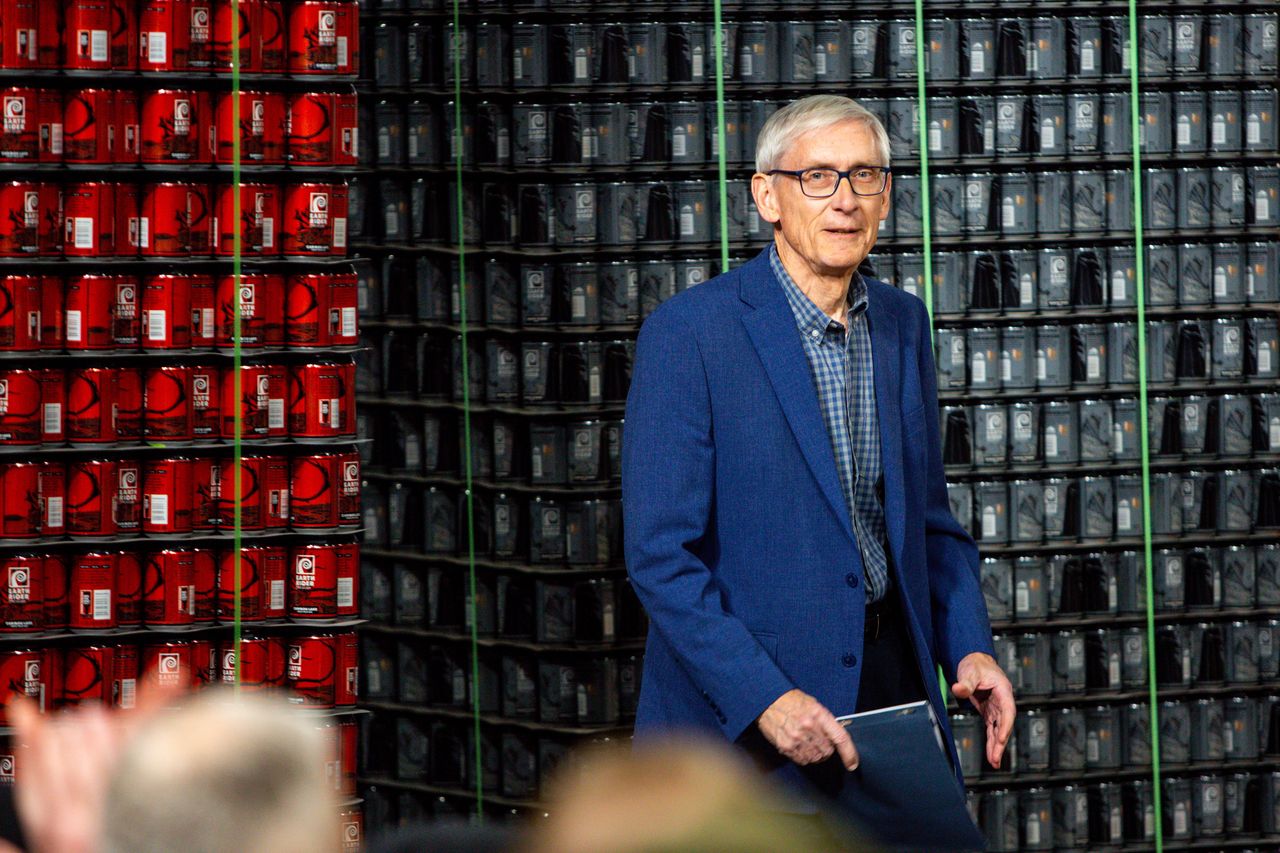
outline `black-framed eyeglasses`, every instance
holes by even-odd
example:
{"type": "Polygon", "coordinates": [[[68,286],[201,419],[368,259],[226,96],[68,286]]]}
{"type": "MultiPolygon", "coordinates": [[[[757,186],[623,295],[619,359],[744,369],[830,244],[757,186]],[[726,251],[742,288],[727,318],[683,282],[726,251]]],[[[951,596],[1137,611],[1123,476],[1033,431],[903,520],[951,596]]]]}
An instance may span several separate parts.
{"type": "Polygon", "coordinates": [[[767,172],[768,175],[781,174],[798,178],[803,193],[809,198],[827,198],[835,194],[842,180],[847,178],[854,193],[860,196],[875,196],[885,191],[891,167],[857,166],[849,170],[839,170],[831,168],[819,167],[800,170],[773,169],[767,172]]]}

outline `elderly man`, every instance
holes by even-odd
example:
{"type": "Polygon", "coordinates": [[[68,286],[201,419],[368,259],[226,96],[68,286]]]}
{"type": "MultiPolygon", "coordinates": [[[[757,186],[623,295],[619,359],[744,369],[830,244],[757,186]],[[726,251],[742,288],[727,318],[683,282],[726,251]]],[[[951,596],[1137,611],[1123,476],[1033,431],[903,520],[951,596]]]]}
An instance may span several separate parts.
{"type": "Polygon", "coordinates": [[[940,664],[957,698],[970,700],[986,720],[988,761],[999,764],[1016,714],[1010,683],[994,660],[990,627],[979,585],[977,547],[950,513],[941,460],[933,352],[927,311],[920,299],[857,273],[890,209],[889,140],[878,118],[849,98],[823,95],[799,100],[773,114],[760,133],[752,190],[760,215],[774,226],[774,243],[750,262],[663,303],[642,328],[626,416],[623,480],[628,569],[651,620],[636,729],[639,737],[680,729],[707,729],[743,746],[799,792],[816,793],[833,767],[857,768],[857,748],[833,716],[928,699],[945,727],[946,712],[936,670],[940,664]]]}

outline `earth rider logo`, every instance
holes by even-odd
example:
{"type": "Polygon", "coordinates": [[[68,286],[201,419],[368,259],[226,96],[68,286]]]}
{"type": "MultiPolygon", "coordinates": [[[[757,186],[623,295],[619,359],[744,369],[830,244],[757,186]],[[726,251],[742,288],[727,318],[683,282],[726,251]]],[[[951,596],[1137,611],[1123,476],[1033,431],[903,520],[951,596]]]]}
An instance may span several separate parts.
{"type": "Polygon", "coordinates": [[[315,585],[315,557],[312,555],[300,555],[296,558],[295,565],[295,584],[300,589],[312,589],[315,585]]]}
{"type": "Polygon", "coordinates": [[[30,573],[28,568],[24,566],[11,566],[8,570],[8,598],[10,603],[26,603],[30,601],[30,573]]]}
{"type": "Polygon", "coordinates": [[[6,134],[22,134],[25,130],[26,100],[24,96],[5,96],[3,100],[3,129],[6,134]]]}

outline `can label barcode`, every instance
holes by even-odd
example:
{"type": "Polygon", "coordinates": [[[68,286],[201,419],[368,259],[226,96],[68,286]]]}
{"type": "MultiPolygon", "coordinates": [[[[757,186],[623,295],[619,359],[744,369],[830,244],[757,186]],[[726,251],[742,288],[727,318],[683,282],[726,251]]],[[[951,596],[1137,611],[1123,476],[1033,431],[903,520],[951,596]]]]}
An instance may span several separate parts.
{"type": "Polygon", "coordinates": [[[65,334],[68,342],[78,342],[82,341],[82,313],[78,310],[66,310],[65,334]]]}
{"type": "Polygon", "coordinates": [[[334,248],[345,248],[347,243],[347,221],[345,217],[335,217],[333,220],[333,244],[334,248]]]}
{"type": "Polygon", "coordinates": [[[103,621],[111,619],[111,589],[95,589],[93,592],[93,609],[92,618],[96,621],[103,621]]]}
{"type": "Polygon", "coordinates": [[[165,64],[167,57],[167,32],[163,31],[147,32],[147,62],[153,64],[165,64]]]}
{"type": "Polygon", "coordinates": [[[63,430],[62,423],[62,404],[58,403],[45,403],[43,406],[43,432],[47,435],[56,435],[61,434],[63,430]]]}
{"type": "Polygon", "coordinates": [[[285,584],[283,580],[272,580],[269,585],[269,593],[270,609],[275,610],[280,610],[284,608],[285,604],[285,584]]]}
{"type": "Polygon", "coordinates": [[[150,524],[161,526],[167,525],[169,521],[168,502],[168,495],[164,494],[151,494],[147,496],[149,503],[149,518],[150,524]]]}
{"type": "Polygon", "coordinates": [[[120,679],[118,700],[120,709],[131,709],[135,707],[136,703],[136,679],[132,678],[120,679]]]}
{"type": "Polygon", "coordinates": [[[167,324],[166,312],[161,309],[151,309],[146,312],[147,339],[151,341],[164,341],[166,337],[166,328],[167,324]]]}
{"type": "Polygon", "coordinates": [[[93,219],[89,217],[73,217],[73,246],[77,249],[92,249],[93,245],[95,228],[93,219]]]}
{"type": "Polygon", "coordinates": [[[282,429],[285,427],[284,404],[284,400],[279,398],[272,398],[268,400],[268,428],[273,430],[278,429],[282,429]]]}
{"type": "Polygon", "coordinates": [[[262,220],[262,248],[269,249],[274,247],[274,218],[265,216],[262,220]]]}
{"type": "Polygon", "coordinates": [[[336,40],[337,48],[337,65],[341,68],[349,65],[348,38],[340,35],[336,40]]]}
{"type": "Polygon", "coordinates": [[[327,406],[328,416],[327,421],[329,428],[336,429],[340,428],[341,424],[340,399],[335,398],[330,398],[327,402],[327,406]]]}
{"type": "Polygon", "coordinates": [[[149,217],[142,216],[138,220],[138,245],[141,249],[149,247],[149,217]]]}
{"type": "Polygon", "coordinates": [[[60,496],[51,496],[46,501],[46,527],[60,527],[64,525],[63,516],[63,509],[64,499],[60,496]]]}
{"type": "Polygon", "coordinates": [[[356,309],[351,307],[346,307],[341,310],[341,333],[343,337],[355,337],[357,333],[356,327],[357,317],[356,309]]]}
{"type": "Polygon", "coordinates": [[[63,135],[64,125],[58,121],[50,124],[50,152],[56,155],[60,155],[64,152],[63,135]]]}
{"type": "Polygon", "coordinates": [[[90,33],[90,59],[94,62],[104,62],[108,61],[108,30],[92,30],[90,33]]]}
{"type": "Polygon", "coordinates": [[[354,606],[354,586],[352,578],[339,578],[337,581],[336,601],[339,608],[349,608],[354,606]]]}
{"type": "Polygon", "coordinates": [[[214,336],[214,308],[200,308],[198,327],[198,337],[211,340],[214,336]]]}

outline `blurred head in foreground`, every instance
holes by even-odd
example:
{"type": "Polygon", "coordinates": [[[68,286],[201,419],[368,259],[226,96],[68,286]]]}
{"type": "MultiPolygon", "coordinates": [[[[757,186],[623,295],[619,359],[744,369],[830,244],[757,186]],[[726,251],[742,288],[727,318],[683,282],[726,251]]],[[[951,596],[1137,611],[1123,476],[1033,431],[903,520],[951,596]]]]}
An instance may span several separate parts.
{"type": "Polygon", "coordinates": [[[312,721],[284,703],[261,698],[216,692],[195,698],[173,713],[160,712],[125,744],[106,796],[102,853],[310,853],[334,850],[338,839],[336,802],[331,787],[326,784],[324,744],[312,721]]]}
{"type": "Polygon", "coordinates": [[[555,782],[548,797],[550,815],[535,824],[526,853],[657,853],[661,851],[707,853],[730,850],[745,853],[802,850],[811,853],[876,850],[850,830],[834,830],[814,816],[786,812],[795,806],[761,779],[758,774],[722,746],[700,741],[674,741],[646,744],[633,750],[621,747],[589,751],[555,782]]]}

